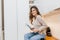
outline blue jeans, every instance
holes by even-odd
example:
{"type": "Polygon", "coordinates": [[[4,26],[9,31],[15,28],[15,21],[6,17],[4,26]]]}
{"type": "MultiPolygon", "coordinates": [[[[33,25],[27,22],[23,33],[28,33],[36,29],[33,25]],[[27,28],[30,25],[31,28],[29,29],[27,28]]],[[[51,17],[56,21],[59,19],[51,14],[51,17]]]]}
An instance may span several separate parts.
{"type": "Polygon", "coordinates": [[[28,33],[24,35],[24,40],[40,40],[41,38],[45,38],[45,36],[46,35],[37,33],[31,32],[33,33],[28,33]]]}

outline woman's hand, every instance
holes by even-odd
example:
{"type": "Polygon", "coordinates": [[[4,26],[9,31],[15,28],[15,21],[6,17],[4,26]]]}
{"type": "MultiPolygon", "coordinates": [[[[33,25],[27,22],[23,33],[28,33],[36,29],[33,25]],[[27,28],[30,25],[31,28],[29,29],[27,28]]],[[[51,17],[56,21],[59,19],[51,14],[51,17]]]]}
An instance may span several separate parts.
{"type": "Polygon", "coordinates": [[[39,30],[35,28],[31,30],[34,32],[38,32],[39,30]]]}

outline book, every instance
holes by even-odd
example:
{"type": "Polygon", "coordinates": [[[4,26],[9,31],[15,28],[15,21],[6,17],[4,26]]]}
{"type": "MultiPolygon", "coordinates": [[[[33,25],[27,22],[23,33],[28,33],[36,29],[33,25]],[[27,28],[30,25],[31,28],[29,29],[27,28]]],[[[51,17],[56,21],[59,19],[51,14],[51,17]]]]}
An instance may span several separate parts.
{"type": "Polygon", "coordinates": [[[26,24],[29,29],[33,30],[35,28],[30,28],[32,27],[28,24],[26,24]]]}

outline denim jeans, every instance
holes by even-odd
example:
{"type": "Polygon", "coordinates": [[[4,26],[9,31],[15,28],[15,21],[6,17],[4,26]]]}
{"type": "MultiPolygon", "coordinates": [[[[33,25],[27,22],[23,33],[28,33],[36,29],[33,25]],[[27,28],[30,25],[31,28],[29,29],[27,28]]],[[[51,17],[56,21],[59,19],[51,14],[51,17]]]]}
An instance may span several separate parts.
{"type": "Polygon", "coordinates": [[[28,33],[24,35],[24,40],[40,40],[41,38],[45,38],[45,36],[46,35],[37,33],[31,32],[33,33],[28,33]]]}

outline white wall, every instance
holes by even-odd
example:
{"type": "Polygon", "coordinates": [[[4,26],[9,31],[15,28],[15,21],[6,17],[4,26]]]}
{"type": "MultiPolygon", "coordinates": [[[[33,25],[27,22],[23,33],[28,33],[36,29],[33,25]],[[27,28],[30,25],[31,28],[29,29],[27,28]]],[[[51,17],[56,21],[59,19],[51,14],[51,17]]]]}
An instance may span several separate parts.
{"type": "Polygon", "coordinates": [[[4,22],[5,32],[4,30],[5,34],[5,40],[24,40],[24,35],[27,31],[25,30],[30,30],[25,27],[25,21],[28,22],[28,17],[27,17],[29,10],[29,0],[4,0],[4,22]],[[18,33],[18,34],[17,35],[17,33],[18,33]]]}
{"type": "Polygon", "coordinates": [[[25,23],[28,23],[28,16],[29,12],[28,14],[29,10],[29,0],[17,0],[17,7],[18,19],[18,40],[24,40],[24,34],[28,32],[29,32],[28,26],[27,28],[25,25],[25,23]]]}
{"type": "Polygon", "coordinates": [[[35,5],[37,5],[41,13],[45,13],[53,10],[54,9],[59,8],[60,6],[60,0],[33,0],[35,1],[35,5]]]}
{"type": "Polygon", "coordinates": [[[16,10],[17,12],[16,5],[16,0],[4,0],[4,25],[5,31],[4,29],[5,35],[5,40],[17,40],[17,18],[16,15],[17,17],[16,13],[17,15],[16,10]]]}

